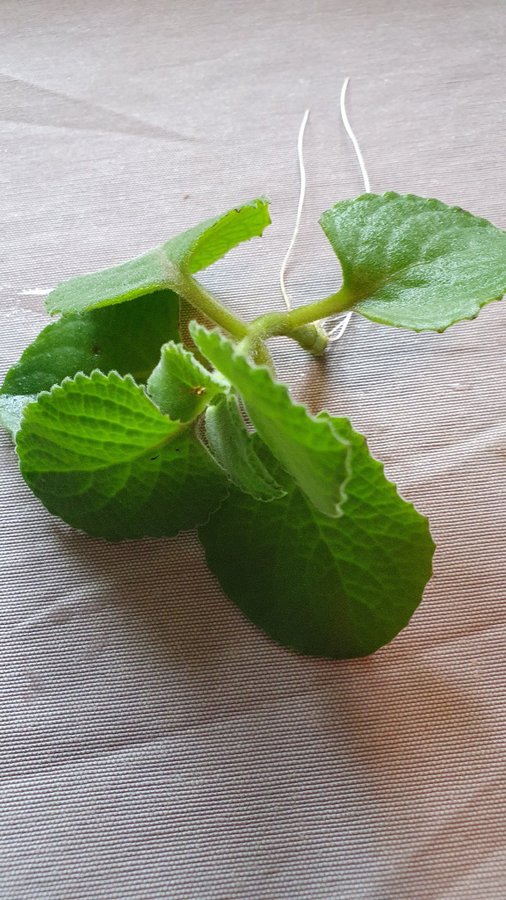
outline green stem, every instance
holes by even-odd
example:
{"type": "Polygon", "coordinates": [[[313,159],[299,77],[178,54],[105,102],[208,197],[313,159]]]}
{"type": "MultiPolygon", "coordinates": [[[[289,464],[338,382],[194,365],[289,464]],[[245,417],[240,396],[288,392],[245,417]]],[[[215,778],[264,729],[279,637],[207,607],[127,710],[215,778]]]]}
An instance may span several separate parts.
{"type": "Polygon", "coordinates": [[[289,326],[293,329],[343,312],[351,307],[355,301],[355,299],[344,285],[339,291],[326,298],[314,301],[306,305],[293,310],[288,313],[289,326]]]}
{"type": "Polygon", "coordinates": [[[353,301],[349,291],[343,286],[339,291],[328,297],[287,312],[273,312],[264,314],[248,324],[228,310],[211,295],[204,287],[189,274],[185,272],[178,287],[178,291],[182,297],[241,343],[242,352],[250,354],[259,362],[271,365],[270,357],[263,342],[270,337],[284,335],[296,340],[302,347],[316,356],[323,354],[327,344],[327,337],[323,328],[317,324],[319,320],[344,311],[352,305],[353,301]]]}
{"type": "Polygon", "coordinates": [[[185,274],[178,286],[178,293],[193,306],[198,309],[207,317],[221,327],[232,336],[240,340],[248,335],[248,325],[241,319],[229,311],[218,301],[198,282],[189,274],[185,274]]]}
{"type": "Polygon", "coordinates": [[[266,350],[264,342],[267,338],[279,335],[285,335],[295,340],[305,349],[316,356],[322,355],[326,347],[328,340],[326,332],[318,325],[312,325],[302,326],[293,330],[289,327],[286,313],[268,313],[253,321],[249,326],[247,335],[240,343],[241,351],[247,355],[251,355],[258,362],[258,357],[262,350],[266,350]]]}
{"type": "Polygon", "coordinates": [[[317,356],[326,348],[325,331],[318,325],[318,321],[346,310],[353,304],[354,299],[348,290],[343,286],[339,291],[328,297],[287,312],[276,312],[264,314],[249,324],[246,342],[252,346],[259,340],[263,340],[276,335],[285,335],[294,339],[317,356]]]}
{"type": "Polygon", "coordinates": [[[301,347],[315,356],[320,356],[325,352],[328,342],[328,336],[324,328],[320,325],[316,323],[300,326],[286,335],[298,342],[301,347]]]}
{"type": "MultiPolygon", "coordinates": [[[[232,336],[241,341],[247,340],[250,326],[223,306],[197,281],[191,275],[187,274],[178,286],[178,290],[185,300],[201,312],[209,319],[221,327],[232,336]]],[[[269,353],[262,340],[256,340],[251,351],[256,364],[263,364],[273,371],[273,364],[269,353]]]]}

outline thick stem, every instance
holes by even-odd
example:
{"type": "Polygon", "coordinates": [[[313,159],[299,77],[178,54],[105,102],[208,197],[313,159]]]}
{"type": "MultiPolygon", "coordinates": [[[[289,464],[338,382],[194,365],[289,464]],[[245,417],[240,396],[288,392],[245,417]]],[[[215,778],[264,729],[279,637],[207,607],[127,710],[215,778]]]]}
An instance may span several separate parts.
{"type": "MultiPolygon", "coordinates": [[[[181,296],[213,322],[221,327],[233,337],[241,341],[248,340],[250,328],[244,321],[237,317],[224,307],[197,281],[190,275],[185,275],[178,287],[181,296]]],[[[256,339],[251,346],[251,351],[256,364],[265,365],[273,371],[273,365],[271,357],[266,347],[261,339],[256,339]]]]}
{"type": "Polygon", "coordinates": [[[342,312],[349,308],[354,302],[350,293],[344,286],[336,293],[328,297],[287,312],[271,312],[258,317],[249,325],[224,307],[197,281],[190,274],[184,273],[177,290],[183,298],[240,342],[243,353],[251,354],[259,363],[271,364],[268,352],[263,342],[269,337],[283,335],[290,337],[315,356],[321,355],[325,350],[328,340],[324,329],[318,324],[319,320],[342,312]]]}
{"type": "Polygon", "coordinates": [[[328,342],[328,336],[324,328],[320,325],[316,323],[298,327],[287,335],[297,341],[301,347],[315,356],[323,355],[326,349],[328,342]]]}
{"type": "Polygon", "coordinates": [[[312,302],[306,305],[290,311],[288,314],[289,326],[293,329],[340,313],[345,311],[351,307],[355,301],[355,299],[344,285],[338,292],[326,298],[312,302]]]}
{"type": "Polygon", "coordinates": [[[248,334],[242,345],[251,348],[259,341],[275,335],[285,335],[295,340],[305,349],[317,356],[323,353],[328,342],[326,331],[318,324],[319,320],[341,313],[353,305],[354,299],[344,285],[339,291],[328,297],[287,312],[268,313],[253,321],[248,328],[248,334]]]}
{"type": "Polygon", "coordinates": [[[282,335],[290,337],[296,341],[305,349],[316,356],[321,355],[325,350],[328,340],[325,330],[319,324],[309,324],[294,328],[290,322],[291,313],[267,313],[252,322],[249,327],[247,336],[241,343],[242,350],[248,353],[260,343],[270,337],[282,335]]]}
{"type": "Polygon", "coordinates": [[[178,286],[178,292],[193,306],[235,338],[242,340],[248,333],[248,325],[228,310],[220,303],[198,282],[189,274],[185,274],[178,286]]]}

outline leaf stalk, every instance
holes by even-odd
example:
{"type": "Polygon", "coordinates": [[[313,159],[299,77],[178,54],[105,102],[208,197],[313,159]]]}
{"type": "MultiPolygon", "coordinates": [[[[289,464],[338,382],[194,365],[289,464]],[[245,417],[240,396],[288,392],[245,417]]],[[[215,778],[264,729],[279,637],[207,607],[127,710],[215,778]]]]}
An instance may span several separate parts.
{"type": "Polygon", "coordinates": [[[282,335],[291,338],[313,355],[318,356],[324,354],[328,341],[327,333],[317,321],[342,312],[350,307],[353,301],[349,291],[344,287],[330,296],[286,312],[270,312],[258,317],[249,324],[225,308],[213,295],[187,272],[182,279],[179,288],[180,293],[187,301],[230,335],[240,342],[241,351],[247,355],[252,355],[256,361],[270,366],[270,357],[263,343],[269,338],[282,335]]]}

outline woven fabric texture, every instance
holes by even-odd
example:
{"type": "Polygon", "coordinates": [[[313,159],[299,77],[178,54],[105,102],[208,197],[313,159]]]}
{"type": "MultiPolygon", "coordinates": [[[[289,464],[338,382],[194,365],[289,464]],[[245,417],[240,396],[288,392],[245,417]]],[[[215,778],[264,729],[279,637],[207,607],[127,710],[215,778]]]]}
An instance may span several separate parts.
{"type": "MultiPolygon", "coordinates": [[[[301,658],[272,643],[240,614],[209,575],[195,536],[112,545],[74,532],[47,514],[21,480],[9,440],[1,440],[0,557],[0,896],[9,900],[421,900],[491,900],[506,897],[506,623],[506,303],[497,303],[442,335],[418,335],[374,325],[356,317],[322,364],[282,339],[272,345],[279,373],[309,406],[349,415],[405,495],[430,517],[438,545],[434,577],[411,624],[391,645],[364,661],[334,662],[301,658]]],[[[61,0],[2,0],[0,124],[1,132],[0,376],[46,322],[42,294],[62,278],[120,262],[204,218],[260,194],[271,196],[273,224],[262,239],[236,250],[205,273],[202,280],[235,310],[252,316],[282,304],[276,276],[291,233],[298,197],[296,138],[303,111],[312,108],[306,136],[307,202],[287,282],[296,302],[328,294],[336,286],[340,268],[316,222],[325,207],[362,191],[359,168],[338,117],[341,79],[351,75],[347,109],[362,146],[373,189],[434,195],[506,226],[504,66],[505,10],[502,0],[275,0],[134,0],[66,3],[61,0]]]]}

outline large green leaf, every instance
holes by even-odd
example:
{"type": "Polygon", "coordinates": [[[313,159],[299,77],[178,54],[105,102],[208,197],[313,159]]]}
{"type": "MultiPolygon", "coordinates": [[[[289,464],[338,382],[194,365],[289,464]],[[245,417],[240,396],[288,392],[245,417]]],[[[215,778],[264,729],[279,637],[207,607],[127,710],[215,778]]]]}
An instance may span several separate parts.
{"type": "Polygon", "coordinates": [[[191,329],[192,336],[199,349],[230,382],[242,397],[247,413],[262,439],[315,505],[328,516],[338,516],[346,496],[345,487],[349,472],[350,447],[347,438],[335,431],[327,421],[311,416],[303,406],[294,404],[285,385],[275,382],[267,369],[253,364],[235,349],[234,345],[216,331],[209,331],[193,322],[191,329]]]}
{"type": "Polygon", "coordinates": [[[205,416],[206,434],[212,455],[221,466],[235,485],[259,500],[268,501],[283,496],[285,492],[274,479],[258,456],[254,443],[254,436],[248,432],[239,408],[237,398],[230,394],[207,408],[205,416]]]}
{"type": "Polygon", "coordinates": [[[115,373],[94,372],[89,376],[79,374],[39,396],[37,401],[26,408],[21,427],[17,434],[17,448],[23,477],[48,509],[72,525],[93,535],[115,540],[146,535],[170,536],[204,521],[226,493],[226,478],[191,431],[161,414],[130,376],[122,377],[115,373]]]}
{"type": "Polygon", "coordinates": [[[196,418],[216,395],[226,389],[224,382],[206,370],[195,358],[192,353],[179,344],[170,341],[162,347],[160,360],[147,382],[147,392],[162,412],[169,415],[172,419],[187,422],[196,418]]]}
{"type": "Polygon", "coordinates": [[[182,272],[193,273],[209,266],[238,244],[255,236],[259,236],[270,222],[267,200],[260,198],[219,216],[207,220],[142,256],[112,268],[88,275],[73,278],[60,285],[50,293],[46,301],[47,310],[51,313],[70,313],[81,312],[118,303],[165,288],[178,292],[182,272]]]}
{"type": "Polygon", "coordinates": [[[25,350],[20,359],[8,372],[0,392],[9,395],[34,394],[47,389],[80,371],[87,374],[96,369],[105,373],[114,370],[122,374],[130,374],[139,382],[145,382],[159,359],[161,346],[165,341],[178,339],[178,297],[170,291],[160,291],[121,305],[63,317],[45,328],[25,350]]]}
{"type": "Polygon", "coordinates": [[[506,291],[506,233],[482,218],[478,218],[459,208],[449,207],[437,200],[389,192],[382,195],[367,194],[353,200],[341,201],[322,215],[320,222],[342,265],[345,289],[349,294],[349,306],[362,315],[374,321],[418,331],[431,330],[442,331],[459,320],[474,318],[484,304],[501,298],[506,291]]]}
{"type": "Polygon", "coordinates": [[[347,420],[331,419],[339,433],[346,433],[352,445],[352,475],[347,487],[348,498],[341,517],[335,520],[321,514],[279,468],[274,474],[286,488],[286,497],[267,504],[256,501],[250,495],[234,490],[199,533],[205,549],[208,564],[229,596],[249,618],[276,640],[302,653],[338,658],[368,655],[393,638],[406,624],[422,598],[424,587],[431,574],[431,563],[434,547],[426,519],[400,497],[394,485],[385,478],[382,465],[371,457],[364,439],[354,431],[347,420]]]}

